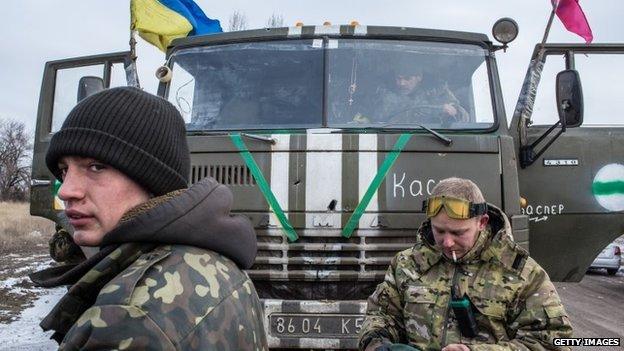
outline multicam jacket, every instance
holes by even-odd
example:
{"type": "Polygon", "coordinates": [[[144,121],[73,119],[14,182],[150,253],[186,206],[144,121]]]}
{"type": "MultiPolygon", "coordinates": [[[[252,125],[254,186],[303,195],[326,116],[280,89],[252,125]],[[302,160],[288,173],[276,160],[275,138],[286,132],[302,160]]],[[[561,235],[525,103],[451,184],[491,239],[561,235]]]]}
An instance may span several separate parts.
{"type": "Polygon", "coordinates": [[[468,112],[462,107],[459,101],[446,84],[434,88],[417,87],[412,93],[406,95],[384,88],[380,88],[376,94],[381,97],[381,101],[374,108],[376,119],[381,120],[390,121],[396,123],[449,123],[453,120],[459,122],[468,122],[470,117],[468,112]],[[445,103],[451,105],[456,111],[456,115],[452,117],[445,112],[444,107],[445,103]]]}
{"type": "Polygon", "coordinates": [[[62,339],[60,350],[130,349],[169,350],[267,350],[261,305],[252,282],[240,268],[248,268],[254,261],[256,250],[256,238],[252,227],[246,219],[229,215],[232,198],[230,190],[211,179],[207,179],[184,191],[178,191],[150,201],[132,210],[124,216],[117,228],[105,235],[102,250],[82,264],[63,274],[64,278],[46,279],[57,283],[73,276],[79,276],[68,292],[41,324],[45,330],[56,330],[55,339],[62,339]]]}
{"type": "Polygon", "coordinates": [[[558,295],[546,272],[521,248],[512,241],[510,224],[500,210],[490,206],[490,226],[480,233],[474,247],[455,264],[434,247],[429,222],[425,222],[419,231],[419,240],[413,248],[398,253],[393,259],[383,281],[369,298],[367,315],[360,334],[360,350],[364,349],[371,341],[385,341],[410,345],[422,350],[439,350],[450,344],[464,344],[472,350],[530,350],[559,349],[553,345],[553,338],[571,336],[572,328],[558,295]],[[473,338],[462,337],[457,320],[450,306],[452,284],[460,288],[460,296],[467,295],[471,302],[478,326],[478,335],[473,338]]]}

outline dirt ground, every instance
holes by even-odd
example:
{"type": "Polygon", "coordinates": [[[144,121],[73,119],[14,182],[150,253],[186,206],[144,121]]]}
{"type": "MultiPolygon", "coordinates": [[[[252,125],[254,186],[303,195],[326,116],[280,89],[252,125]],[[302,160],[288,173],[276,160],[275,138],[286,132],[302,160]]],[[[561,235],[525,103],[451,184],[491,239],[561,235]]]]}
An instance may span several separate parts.
{"type": "Polygon", "coordinates": [[[17,319],[21,311],[32,306],[36,298],[41,294],[42,290],[34,286],[28,277],[29,273],[48,267],[53,261],[49,258],[47,245],[43,244],[37,244],[29,248],[25,248],[16,252],[1,254],[0,257],[0,323],[9,323],[17,319]]]}
{"type": "MultiPolygon", "coordinates": [[[[559,294],[564,303],[567,312],[571,319],[575,333],[574,337],[619,337],[624,344],[624,267],[614,276],[608,276],[605,270],[590,270],[580,283],[555,283],[559,294]]],[[[591,349],[598,351],[597,346],[591,349]]],[[[614,349],[605,347],[605,350],[614,349]]]]}

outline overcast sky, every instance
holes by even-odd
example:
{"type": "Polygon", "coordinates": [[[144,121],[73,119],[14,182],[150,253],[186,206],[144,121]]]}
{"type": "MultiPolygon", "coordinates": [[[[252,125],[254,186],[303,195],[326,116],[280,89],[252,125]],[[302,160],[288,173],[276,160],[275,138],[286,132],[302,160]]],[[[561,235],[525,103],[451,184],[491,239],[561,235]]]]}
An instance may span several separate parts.
{"type": "MultiPolygon", "coordinates": [[[[276,0],[251,1],[235,0],[221,1],[195,0],[209,17],[221,20],[222,25],[226,30],[229,16],[236,10],[243,12],[248,19],[250,29],[264,27],[267,19],[274,13],[282,15],[288,27],[300,20],[307,25],[317,25],[329,20],[334,24],[345,24],[355,19],[364,25],[404,26],[479,32],[491,35],[491,26],[500,17],[513,17],[520,26],[520,34],[507,51],[496,53],[508,118],[513,110],[533,47],[541,39],[550,11],[550,0],[453,0],[424,1],[420,0],[371,1],[366,0],[340,1],[315,0],[311,1],[276,0]]],[[[129,33],[129,0],[3,0],[3,19],[0,25],[3,38],[0,59],[0,76],[2,80],[0,99],[0,117],[17,119],[25,122],[30,131],[34,132],[38,99],[44,63],[51,60],[127,50],[129,33]]],[[[580,0],[593,31],[595,43],[609,43],[624,42],[624,27],[622,20],[624,0],[580,0]]],[[[154,47],[139,39],[138,49],[140,81],[146,90],[155,92],[157,82],[152,72],[164,62],[164,54],[154,47]]],[[[556,18],[548,42],[582,43],[583,39],[565,30],[556,18]]]]}

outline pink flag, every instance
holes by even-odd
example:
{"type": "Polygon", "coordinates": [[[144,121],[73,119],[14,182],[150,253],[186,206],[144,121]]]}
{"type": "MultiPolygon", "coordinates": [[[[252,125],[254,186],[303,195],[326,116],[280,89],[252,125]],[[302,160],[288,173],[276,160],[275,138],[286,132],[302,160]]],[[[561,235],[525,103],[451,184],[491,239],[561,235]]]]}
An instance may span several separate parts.
{"type": "Polygon", "coordinates": [[[579,35],[585,39],[586,43],[591,43],[593,39],[593,35],[588,22],[577,0],[552,0],[553,7],[558,2],[556,13],[559,18],[567,30],[579,35]]]}

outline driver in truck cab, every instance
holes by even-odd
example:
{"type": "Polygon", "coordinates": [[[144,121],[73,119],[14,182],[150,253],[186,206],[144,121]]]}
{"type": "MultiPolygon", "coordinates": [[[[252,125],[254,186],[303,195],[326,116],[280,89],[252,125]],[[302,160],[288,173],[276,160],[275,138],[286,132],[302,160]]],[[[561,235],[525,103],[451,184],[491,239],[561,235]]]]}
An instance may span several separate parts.
{"type": "Polygon", "coordinates": [[[572,337],[572,327],[556,290],[544,269],[513,241],[510,224],[505,214],[493,205],[486,203],[480,190],[470,179],[448,178],[439,182],[422,206],[427,218],[418,230],[418,240],[414,247],[398,253],[393,259],[383,281],[369,298],[365,320],[360,333],[359,350],[437,350],[450,351],[567,349],[554,346],[553,339],[572,337]]]}
{"type": "Polygon", "coordinates": [[[419,66],[413,65],[395,70],[393,89],[380,88],[377,94],[381,100],[378,105],[379,109],[375,114],[378,119],[394,123],[411,123],[424,124],[429,123],[444,124],[452,122],[469,122],[469,114],[461,105],[458,99],[450,89],[446,83],[434,84],[431,79],[427,79],[423,71],[419,66]]]}

